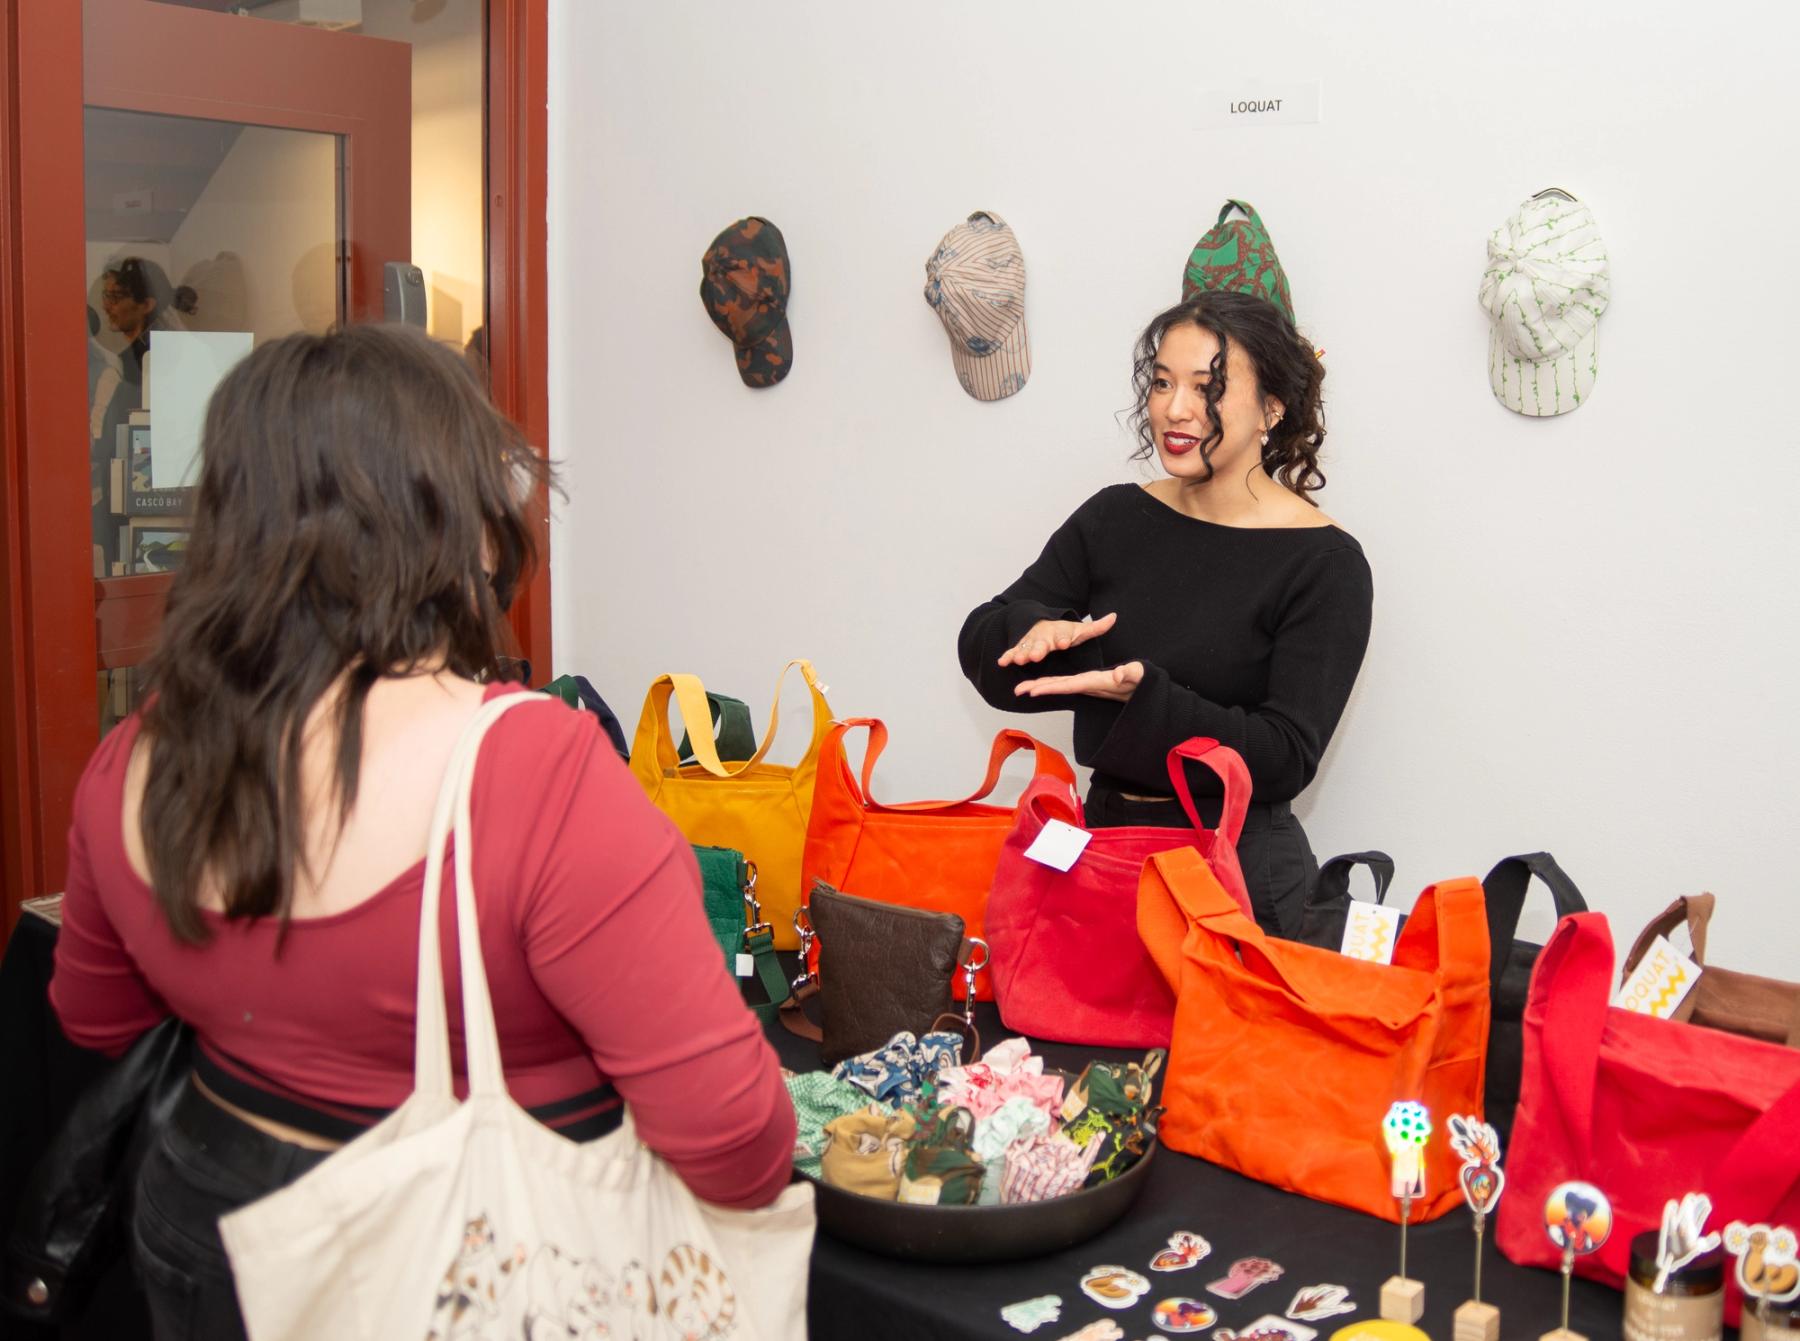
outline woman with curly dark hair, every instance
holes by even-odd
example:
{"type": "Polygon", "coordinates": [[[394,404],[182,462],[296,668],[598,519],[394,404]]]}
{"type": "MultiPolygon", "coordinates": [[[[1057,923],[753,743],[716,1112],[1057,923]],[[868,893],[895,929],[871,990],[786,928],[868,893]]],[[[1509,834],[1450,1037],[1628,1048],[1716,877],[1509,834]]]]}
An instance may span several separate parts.
{"type": "MultiPolygon", "coordinates": [[[[1324,435],[1319,358],[1285,315],[1262,297],[1208,290],[1156,316],[1138,342],[1134,371],[1139,459],[1155,458],[1165,475],[1147,485],[1110,485],[1080,505],[1016,582],[968,615],[958,642],[963,671],[992,706],[1021,711],[1074,710],[1076,759],[1094,769],[1084,813],[1089,826],[1187,826],[1182,806],[1170,796],[1165,757],[1174,745],[1195,735],[1216,738],[1242,755],[1253,779],[1252,803],[1238,850],[1258,923],[1275,934],[1294,934],[1318,867],[1290,803],[1310,782],[1345,706],[1367,647],[1372,599],[1371,573],[1358,543],[1318,509],[1312,495],[1326,483],[1317,461],[1324,435]]],[[[1191,769],[1194,796],[1208,826],[1218,820],[1221,786],[1209,772],[1191,769]]]]}

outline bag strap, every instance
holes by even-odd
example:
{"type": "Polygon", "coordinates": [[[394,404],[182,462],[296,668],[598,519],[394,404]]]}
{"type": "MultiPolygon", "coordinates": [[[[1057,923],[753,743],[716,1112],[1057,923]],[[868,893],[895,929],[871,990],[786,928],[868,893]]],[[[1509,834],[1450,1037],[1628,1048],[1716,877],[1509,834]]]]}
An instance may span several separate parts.
{"type": "Polygon", "coordinates": [[[1715,908],[1715,896],[1707,892],[1699,895],[1678,897],[1666,910],[1651,921],[1638,936],[1626,958],[1621,970],[1622,978],[1630,975],[1658,935],[1667,937],[1684,924],[1688,927],[1694,950],[1693,959],[1704,967],[1707,928],[1715,908]]]}
{"type": "Polygon", "coordinates": [[[835,722],[826,741],[826,758],[835,753],[842,764],[842,774],[854,801],[864,809],[877,812],[924,813],[950,809],[978,802],[989,796],[998,782],[1003,765],[1014,753],[1030,748],[1034,754],[1033,781],[1047,776],[1074,787],[1074,771],[1060,752],[1018,729],[1004,729],[995,735],[984,780],[974,793],[959,800],[933,800],[883,805],[873,798],[871,786],[873,770],[888,741],[888,729],[878,718],[858,717],[835,722]],[[860,772],[860,787],[843,757],[843,737],[850,729],[865,728],[870,732],[860,772]]]}
{"type": "MultiPolygon", "coordinates": [[[[755,734],[748,706],[740,699],[709,691],[706,695],[716,752],[722,760],[740,760],[755,752],[755,734]]],[[[685,732],[677,748],[678,766],[695,762],[691,733],[685,732]]]]}
{"type": "Polygon", "coordinates": [[[1376,849],[1363,852],[1334,856],[1321,865],[1313,894],[1307,901],[1308,907],[1318,907],[1350,898],[1349,885],[1352,872],[1358,866],[1367,867],[1375,882],[1375,904],[1383,903],[1395,872],[1395,864],[1391,856],[1376,849]]]}
{"type": "Polygon", "coordinates": [[[441,958],[439,914],[446,844],[454,833],[455,895],[466,1065],[471,1095],[506,1093],[497,1030],[484,966],[473,882],[471,799],[480,744],[488,731],[505,712],[528,703],[548,704],[555,700],[539,694],[507,694],[481,704],[459,737],[441,784],[430,827],[420,913],[415,1036],[415,1092],[453,1099],[451,1055],[441,958]]]}
{"type": "Polygon", "coordinates": [[[1073,784],[1066,784],[1053,776],[1038,775],[1030,782],[1021,794],[1015,810],[1015,817],[1029,813],[1040,825],[1056,818],[1077,827],[1085,827],[1083,806],[1073,784]]]}
{"type": "Polygon", "coordinates": [[[1167,755],[1168,773],[1176,795],[1194,828],[1202,834],[1214,833],[1200,821],[1183,764],[1185,760],[1200,763],[1218,776],[1224,785],[1224,797],[1219,825],[1216,832],[1235,848],[1243,832],[1252,786],[1247,767],[1238,753],[1214,739],[1195,736],[1178,744],[1167,755]]]}
{"type": "Polygon", "coordinates": [[[1559,921],[1573,914],[1587,912],[1589,907],[1578,889],[1549,852],[1538,852],[1506,857],[1496,864],[1482,882],[1486,905],[1490,953],[1490,990],[1497,997],[1506,965],[1512,953],[1529,884],[1534,875],[1551,891],[1559,921]]]}
{"type": "Polygon", "coordinates": [[[735,778],[761,763],[778,732],[781,689],[789,670],[799,666],[812,699],[813,739],[815,745],[823,740],[831,725],[830,709],[810,661],[796,658],[785,665],[778,680],[767,731],[758,748],[747,759],[728,765],[721,761],[711,728],[711,715],[704,686],[698,677],[682,673],[665,674],[653,682],[645,702],[633,748],[633,759],[653,751],[659,769],[664,770],[678,766],[677,752],[669,734],[667,717],[669,700],[673,697],[694,751],[695,762],[707,772],[718,778],[735,778]]]}

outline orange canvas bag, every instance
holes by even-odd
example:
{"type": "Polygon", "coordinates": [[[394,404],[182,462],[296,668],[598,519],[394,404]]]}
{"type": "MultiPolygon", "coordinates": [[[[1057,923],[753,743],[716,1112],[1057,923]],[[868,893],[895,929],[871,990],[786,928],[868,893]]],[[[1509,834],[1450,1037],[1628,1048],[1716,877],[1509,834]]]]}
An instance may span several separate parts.
{"type": "MultiPolygon", "coordinates": [[[[889,738],[881,720],[858,716],[833,724],[822,745],[803,863],[803,886],[810,891],[815,879],[857,897],[961,916],[968,937],[983,938],[988,897],[1001,849],[1014,822],[1015,807],[983,803],[997,785],[1003,763],[1021,749],[1034,753],[1034,779],[1052,777],[1073,788],[1074,772],[1062,753],[1019,730],[1002,730],[994,737],[985,777],[976,791],[964,799],[881,803],[871,793],[872,772],[889,738]],[[862,727],[869,731],[859,779],[846,758],[844,735],[862,727]]],[[[989,973],[984,967],[976,976],[976,997],[991,1000],[989,973]]],[[[816,971],[818,947],[813,946],[809,968],[816,971]]]]}
{"type": "MultiPolygon", "coordinates": [[[[1442,882],[1422,892],[1386,965],[1268,936],[1244,913],[1197,851],[1184,847],[1150,857],[1139,880],[1139,934],[1178,996],[1159,1136],[1168,1145],[1272,1185],[1398,1222],[1402,1208],[1391,1192],[1390,1162],[1381,1137],[1381,1123],[1392,1102],[1414,1099],[1426,1105],[1440,1133],[1451,1114],[1481,1115],[1489,1016],[1488,943],[1482,887],[1473,877],[1442,882]]],[[[1425,1195],[1412,1203],[1412,1220],[1431,1220],[1460,1204],[1456,1159],[1446,1140],[1433,1139],[1426,1153],[1425,1195]]]]}
{"type": "Polygon", "coordinates": [[[778,681],[766,735],[747,761],[721,761],[705,687],[695,675],[666,673],[653,682],[647,694],[630,753],[629,768],[654,804],[668,815],[690,843],[732,849],[743,854],[758,870],[758,894],[778,949],[793,949],[799,944],[794,919],[802,900],[800,871],[821,743],[831,725],[830,709],[810,661],[789,661],[778,681]],[[799,666],[811,698],[811,735],[802,758],[791,767],[763,762],[778,730],[781,687],[787,671],[799,666]],[[688,735],[696,762],[681,765],[667,714],[673,696],[688,735]]]}

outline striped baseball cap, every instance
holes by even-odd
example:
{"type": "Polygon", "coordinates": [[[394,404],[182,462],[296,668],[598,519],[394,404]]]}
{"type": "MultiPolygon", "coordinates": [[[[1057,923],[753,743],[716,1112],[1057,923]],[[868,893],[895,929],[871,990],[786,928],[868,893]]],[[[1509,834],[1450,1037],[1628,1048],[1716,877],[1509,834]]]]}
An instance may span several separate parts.
{"type": "Polygon", "coordinates": [[[1610,263],[1590,208],[1555,188],[1528,199],[1489,237],[1479,300],[1491,319],[1488,367],[1493,394],[1504,406],[1518,413],[1539,418],[1574,411],[1588,397],[1597,376],[1596,327],[1610,300],[1610,263]]]}
{"type": "Polygon", "coordinates": [[[1248,201],[1226,200],[1215,223],[1194,246],[1183,271],[1182,302],[1186,302],[1198,292],[1226,290],[1246,293],[1270,301],[1293,323],[1295,317],[1288,280],[1263,221],[1248,201]],[[1243,218],[1228,219],[1234,209],[1241,212],[1243,218]]]}
{"type": "Polygon", "coordinates": [[[937,314],[948,335],[954,369],[966,393],[981,401],[1001,400],[1024,388],[1030,373],[1030,352],[1024,316],[1025,266],[1013,230],[995,213],[979,210],[945,234],[926,264],[925,298],[937,314]]]}

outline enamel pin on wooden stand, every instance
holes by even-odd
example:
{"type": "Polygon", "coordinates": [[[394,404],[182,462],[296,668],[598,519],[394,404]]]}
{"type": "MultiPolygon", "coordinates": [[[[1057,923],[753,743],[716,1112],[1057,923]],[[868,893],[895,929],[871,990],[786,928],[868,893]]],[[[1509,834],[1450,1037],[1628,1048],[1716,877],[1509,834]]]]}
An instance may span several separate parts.
{"type": "Polygon", "coordinates": [[[1546,1231],[1552,1243],[1562,1251],[1561,1271],[1563,1278],[1561,1324],[1558,1329],[1543,1334],[1539,1341],[1586,1341],[1585,1337],[1569,1328],[1570,1289],[1575,1259],[1598,1250],[1605,1242],[1612,1230],[1612,1208],[1606,1195],[1590,1184],[1572,1181],[1560,1184],[1552,1190],[1545,1206],[1546,1231]]]}
{"type": "Polygon", "coordinates": [[[1391,1321],[1414,1325],[1424,1311],[1424,1284],[1407,1277],[1407,1238],[1412,1200],[1425,1194],[1423,1153],[1433,1130],[1429,1114],[1422,1104],[1403,1100],[1392,1105],[1382,1123],[1382,1136],[1391,1158],[1391,1188],[1402,1207],[1399,1274],[1386,1280],[1380,1290],[1380,1316],[1391,1321]]]}
{"type": "Polygon", "coordinates": [[[1473,1214],[1475,1241],[1474,1284],[1472,1297],[1457,1308],[1454,1315],[1453,1341],[1499,1341],[1500,1313],[1496,1306],[1482,1302],[1481,1291],[1485,1222],[1505,1188],[1505,1176],[1499,1165],[1501,1149],[1496,1129],[1472,1116],[1452,1115],[1448,1120],[1449,1140],[1453,1151],[1463,1160],[1458,1180],[1464,1199],[1473,1214]]]}

